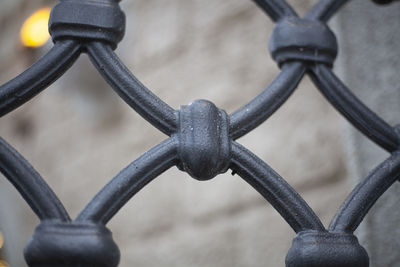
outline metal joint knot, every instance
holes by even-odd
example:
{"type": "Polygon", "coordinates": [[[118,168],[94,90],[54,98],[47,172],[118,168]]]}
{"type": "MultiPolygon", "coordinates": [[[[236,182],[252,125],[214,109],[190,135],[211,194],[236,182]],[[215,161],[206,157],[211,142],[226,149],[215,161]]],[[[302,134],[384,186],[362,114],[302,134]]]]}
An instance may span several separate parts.
{"type": "Polygon", "coordinates": [[[104,226],[100,224],[84,223],[86,224],[67,223],[44,221],[36,228],[33,236],[26,247],[24,252],[27,263],[31,266],[85,266],[108,267],[116,267],[120,259],[120,253],[118,247],[113,241],[111,232],[104,226]]]}
{"type": "Polygon", "coordinates": [[[49,30],[54,42],[61,39],[74,38],[85,40],[95,40],[104,41],[110,44],[114,50],[125,34],[125,15],[116,0],[98,0],[94,1],[84,0],[61,0],[52,10],[49,22],[49,30]]]}
{"type": "Polygon", "coordinates": [[[369,258],[367,252],[359,243],[357,237],[349,233],[341,233],[321,232],[309,230],[298,233],[294,239],[291,248],[288,253],[286,259],[286,266],[289,267],[329,266],[352,267],[369,267],[369,258]]]}
{"type": "Polygon", "coordinates": [[[334,34],[325,23],[315,20],[303,19],[295,17],[286,17],[277,23],[271,36],[270,43],[270,52],[273,58],[280,66],[287,61],[298,61],[323,63],[332,66],[337,55],[338,47],[336,38],[334,34]]]}
{"type": "Polygon", "coordinates": [[[231,155],[231,141],[229,135],[229,118],[225,111],[219,109],[211,102],[204,100],[197,100],[186,106],[181,106],[179,110],[179,129],[177,134],[179,141],[179,146],[178,151],[181,162],[178,166],[181,170],[185,171],[197,180],[207,180],[212,178],[221,173],[226,172],[229,166],[231,155]]]}

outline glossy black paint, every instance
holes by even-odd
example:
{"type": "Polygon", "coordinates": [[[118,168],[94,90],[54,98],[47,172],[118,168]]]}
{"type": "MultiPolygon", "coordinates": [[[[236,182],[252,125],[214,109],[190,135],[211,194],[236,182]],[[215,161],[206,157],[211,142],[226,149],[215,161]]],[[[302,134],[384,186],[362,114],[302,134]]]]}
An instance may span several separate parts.
{"type": "Polygon", "coordinates": [[[296,17],[288,17],[280,20],[276,25],[270,39],[270,51],[273,58],[280,66],[286,62],[297,61],[316,63],[323,63],[331,67],[336,58],[338,50],[336,37],[326,24],[320,21],[307,19],[303,19],[296,17]]]}
{"type": "MultiPolygon", "coordinates": [[[[241,177],[263,196],[282,216],[297,234],[286,258],[286,267],[316,266],[335,267],[365,267],[369,265],[368,254],[353,234],[369,210],[377,200],[400,176],[400,127],[392,127],[357,99],[332,71],[338,48],[335,35],[325,23],[348,1],[344,0],[319,0],[303,18],[299,18],[293,8],[284,0],[254,0],[277,24],[271,37],[270,48],[271,54],[281,68],[281,72],[272,83],[250,102],[229,115],[209,101],[199,99],[176,111],[156,96],[135,77],[113,51],[123,38],[125,27],[125,16],[117,0],[60,0],[52,11],[49,27],[54,43],[53,49],[26,71],[0,87],[0,116],[6,115],[32,98],[62,75],[84,51],[88,54],[93,64],[119,96],[131,107],[150,123],[168,136],[166,140],[153,148],[131,163],[110,181],[86,206],[75,220],[71,220],[62,204],[43,179],[23,157],[0,137],[0,171],[17,189],[41,220],[25,250],[25,257],[29,266],[41,267],[56,266],[95,266],[114,267],[118,265],[120,257],[119,250],[105,224],[139,191],[163,172],[175,166],[199,180],[208,180],[230,169],[241,177]],[[356,127],[379,146],[392,155],[378,166],[356,187],[343,204],[332,221],[330,227],[326,229],[314,212],[295,190],[277,173],[268,165],[236,141],[268,119],[291,95],[305,74],[310,75],[315,84],[332,105],[356,127]]],[[[375,1],[383,4],[391,1],[375,1]]]]}
{"type": "Polygon", "coordinates": [[[225,111],[219,109],[211,102],[204,100],[197,100],[186,106],[181,106],[179,110],[179,132],[177,136],[179,144],[178,151],[180,162],[178,166],[181,170],[185,171],[194,178],[198,180],[208,180],[213,178],[218,174],[226,172],[229,167],[231,156],[231,139],[229,136],[229,118],[225,111]]]}
{"type": "Polygon", "coordinates": [[[124,36],[125,30],[125,15],[120,8],[117,1],[92,1],[70,0],[61,0],[52,10],[49,22],[49,31],[54,41],[62,40],[67,38],[83,41],[81,42],[97,40],[105,42],[109,44],[115,49],[124,36]]]}

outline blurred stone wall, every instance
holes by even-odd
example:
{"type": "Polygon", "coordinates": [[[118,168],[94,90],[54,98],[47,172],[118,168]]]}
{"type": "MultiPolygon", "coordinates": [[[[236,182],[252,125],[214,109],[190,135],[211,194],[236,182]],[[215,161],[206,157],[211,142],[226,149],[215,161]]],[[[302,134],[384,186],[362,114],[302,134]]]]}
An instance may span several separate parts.
{"type": "MultiPolygon", "coordinates": [[[[136,76],[158,96],[175,108],[199,98],[210,100],[230,113],[249,101],[268,85],[280,71],[268,54],[268,44],[273,25],[269,18],[250,1],[234,0],[170,0],[166,5],[163,1],[149,0],[137,0],[121,2],[128,18],[126,36],[116,51],[136,76]]],[[[121,266],[178,266],[253,266],[282,266],[294,233],[274,209],[253,189],[238,177],[227,173],[207,182],[197,182],[174,167],[139,192],[109,224],[122,253],[121,266]]],[[[62,78],[32,101],[10,114],[0,119],[0,135],[19,150],[43,176],[64,203],[71,216],[75,217],[96,192],[125,166],[166,137],[150,125],[126,105],[101,79],[84,54],[75,66],[62,78]]],[[[346,183],[346,167],[343,147],[341,118],[306,78],[290,99],[272,118],[239,141],[264,160],[286,179],[306,200],[327,225],[350,190],[346,183]]],[[[0,56],[0,83],[4,83],[23,70],[49,48],[50,44],[37,51],[27,51],[19,46],[17,32],[23,20],[36,6],[40,6],[44,1],[3,0],[0,4],[1,37],[0,56]]],[[[0,185],[1,195],[0,226],[5,235],[5,243],[12,266],[25,266],[22,259],[23,248],[38,221],[12,187],[3,178],[0,185]]],[[[301,15],[316,1],[290,0],[301,15]]]]}
{"type": "MultiPolygon", "coordinates": [[[[400,3],[377,7],[369,1],[355,0],[349,3],[338,16],[338,36],[342,52],[337,65],[341,75],[352,90],[363,102],[391,125],[400,124],[400,88],[399,77],[400,55],[400,3]]],[[[368,251],[371,259],[371,266],[399,267],[400,256],[398,252],[400,235],[400,230],[398,226],[400,215],[398,204],[400,200],[400,183],[395,183],[377,202],[365,219],[358,231],[357,235],[368,251]]],[[[346,123],[346,149],[348,157],[349,172],[353,186],[364,177],[376,166],[389,157],[388,153],[369,140],[346,123]]]]}

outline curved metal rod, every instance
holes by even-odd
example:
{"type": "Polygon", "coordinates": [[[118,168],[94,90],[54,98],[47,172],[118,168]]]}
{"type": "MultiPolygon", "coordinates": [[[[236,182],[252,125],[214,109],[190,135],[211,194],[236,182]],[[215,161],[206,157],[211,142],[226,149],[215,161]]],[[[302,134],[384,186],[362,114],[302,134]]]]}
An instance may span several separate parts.
{"type": "Polygon", "coordinates": [[[298,62],[291,63],[283,64],[281,73],[278,75],[272,83],[250,102],[237,110],[230,115],[230,134],[234,140],[246,134],[261,124],[273,114],[289,97],[297,87],[305,73],[306,69],[302,63],[298,62]]]}
{"type": "Polygon", "coordinates": [[[317,64],[310,67],[312,79],[321,92],[336,109],[341,113],[357,128],[373,141],[383,148],[390,152],[392,152],[398,149],[400,145],[400,139],[396,133],[395,129],[388,124],[367,107],[356,97],[348,89],[336,76],[329,67],[322,64],[317,64]]]}
{"type": "Polygon", "coordinates": [[[13,79],[1,86],[0,87],[0,117],[14,110],[38,94],[57,79],[69,69],[79,56],[81,52],[81,46],[78,41],[70,40],[64,40],[55,43],[51,50],[29,68],[13,79]]]}
{"type": "Polygon", "coordinates": [[[293,16],[298,17],[297,13],[294,10],[285,0],[252,0],[270,16],[273,21],[277,21],[286,16],[293,16]]]}
{"type": "Polygon", "coordinates": [[[141,83],[128,69],[114,52],[110,46],[99,42],[94,42],[87,44],[88,55],[95,66],[105,79],[123,100],[143,117],[161,131],[169,136],[175,132],[177,127],[177,118],[174,110],[168,105],[160,99],[141,83]]]}
{"type": "Polygon", "coordinates": [[[144,154],[125,168],[102,189],[90,202],[78,216],[76,221],[90,221],[105,224],[138,192],[151,181],[158,176],[171,167],[176,164],[177,158],[177,140],[174,138],[169,138],[144,154]]]}
{"type": "Polygon", "coordinates": [[[20,193],[38,217],[42,220],[47,220],[56,219],[67,222],[70,221],[69,216],[60,201],[44,180],[22,156],[4,140],[0,136],[0,171],[14,186],[20,193]]]}
{"type": "Polygon", "coordinates": [[[382,195],[400,176],[400,151],[398,151],[393,153],[391,157],[390,157],[373,170],[352,192],[345,201],[330,224],[329,229],[335,232],[354,232],[374,204],[382,195]]]}
{"type": "Polygon", "coordinates": [[[350,0],[319,0],[307,13],[305,16],[306,19],[317,20],[324,21],[322,22],[327,22],[337,11],[339,9],[346,3],[350,0]]]}
{"type": "Polygon", "coordinates": [[[231,169],[236,172],[262,195],[275,208],[294,230],[297,233],[306,230],[312,230],[325,231],[324,226],[314,212],[295,190],[281,177],[273,169],[260,159],[245,148],[236,142],[232,142],[232,164],[231,169]]]}

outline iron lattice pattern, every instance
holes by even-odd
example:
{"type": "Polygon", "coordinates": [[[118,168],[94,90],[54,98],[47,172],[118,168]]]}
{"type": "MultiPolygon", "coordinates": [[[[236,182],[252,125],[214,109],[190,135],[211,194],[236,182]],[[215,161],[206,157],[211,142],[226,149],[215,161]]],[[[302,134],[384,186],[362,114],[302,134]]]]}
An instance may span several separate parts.
{"type": "MultiPolygon", "coordinates": [[[[290,5],[283,0],[254,0],[277,24],[271,36],[270,49],[272,56],[281,68],[281,72],[269,86],[250,102],[229,115],[209,101],[197,100],[176,110],[167,105],[136,79],[113,51],[123,38],[125,27],[125,16],[117,0],[61,0],[52,10],[49,27],[55,46],[31,67],[14,79],[0,87],[0,116],[5,115],[20,106],[39,93],[63,74],[75,61],[81,53],[87,53],[93,63],[104,78],[123,100],[150,123],[168,136],[166,140],[156,146],[131,163],[115,177],[89,202],[76,219],[72,220],[57,197],[42,178],[18,152],[0,138],[0,170],[17,189],[41,220],[25,250],[25,257],[29,266],[117,266],[120,258],[119,250],[112,238],[111,233],[105,226],[127,201],[151,181],[169,168],[176,166],[197,180],[208,180],[230,169],[239,175],[270,202],[297,234],[286,258],[286,266],[369,266],[368,254],[353,234],[373,204],[400,177],[400,127],[392,127],[357,99],[332,71],[332,66],[337,54],[337,44],[335,36],[326,23],[347,0],[319,0],[303,18],[299,18],[290,5]],[[269,166],[235,140],[251,131],[270,117],[289,97],[305,74],[310,75],[316,86],[335,108],[357,128],[378,145],[392,154],[362,180],[343,203],[327,230],[313,211],[295,190],[269,166]]],[[[382,4],[390,2],[386,0],[376,1],[382,4]]]]}

